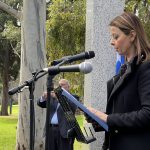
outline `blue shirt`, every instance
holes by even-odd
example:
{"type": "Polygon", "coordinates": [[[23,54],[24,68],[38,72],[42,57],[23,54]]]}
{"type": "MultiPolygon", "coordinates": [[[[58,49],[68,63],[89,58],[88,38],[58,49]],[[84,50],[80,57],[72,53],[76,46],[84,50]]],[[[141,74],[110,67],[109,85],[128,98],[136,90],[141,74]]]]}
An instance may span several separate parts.
{"type": "MultiPolygon", "coordinates": [[[[60,105],[60,103],[58,103],[54,114],[52,117],[52,119],[50,121],[51,124],[58,124],[58,120],[57,111],[60,105]]],[[[45,100],[45,99],[41,96],[40,102],[46,101],[45,100]]]]}
{"type": "Polygon", "coordinates": [[[51,120],[51,124],[58,124],[58,120],[57,111],[59,107],[60,104],[58,102],[56,110],[51,120]]]}

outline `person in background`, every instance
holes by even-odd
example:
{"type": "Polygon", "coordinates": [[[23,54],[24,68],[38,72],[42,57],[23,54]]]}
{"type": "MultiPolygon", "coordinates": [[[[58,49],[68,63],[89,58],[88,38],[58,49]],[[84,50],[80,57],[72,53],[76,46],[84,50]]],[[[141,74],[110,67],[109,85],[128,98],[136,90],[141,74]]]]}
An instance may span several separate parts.
{"type": "MultiPolygon", "coordinates": [[[[121,55],[125,57],[126,61],[124,65],[122,65],[121,69],[118,75],[114,76],[107,84],[107,101],[106,114],[91,107],[88,109],[101,119],[108,124],[109,130],[105,135],[105,141],[102,149],[105,150],[150,150],[150,45],[148,41],[142,25],[138,17],[131,13],[125,12],[119,16],[115,18],[110,22],[111,44],[117,52],[121,55]]],[[[97,131],[101,130],[99,126],[94,126],[97,131]]],[[[91,122],[95,125],[94,120],[88,120],[91,122]]]]}
{"type": "MultiPolygon", "coordinates": [[[[52,99],[50,105],[50,116],[49,133],[51,136],[50,135],[49,148],[51,150],[73,150],[74,138],[68,138],[67,136],[67,132],[69,129],[64,113],[61,106],[60,105],[54,92],[52,90],[51,97],[52,95],[52,99]]],[[[46,108],[47,93],[45,91],[39,100],[37,104],[41,107],[44,108],[46,108]]],[[[70,88],[69,81],[65,79],[61,79],[59,82],[59,86],[63,87],[65,90],[69,91],[70,88]]],[[[70,107],[72,110],[74,114],[77,108],[74,104],[70,103],[70,107]]],[[[72,95],[77,99],[79,99],[80,98],[76,95],[72,95]]]]}

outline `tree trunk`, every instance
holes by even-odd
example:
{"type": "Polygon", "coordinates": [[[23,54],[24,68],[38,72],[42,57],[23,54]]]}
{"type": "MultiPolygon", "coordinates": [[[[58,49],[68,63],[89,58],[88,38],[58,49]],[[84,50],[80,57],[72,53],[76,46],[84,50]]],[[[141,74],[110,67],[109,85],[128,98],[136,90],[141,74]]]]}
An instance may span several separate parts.
{"type": "Polygon", "coordinates": [[[3,95],[2,99],[1,114],[3,116],[7,116],[8,114],[8,103],[9,99],[8,92],[8,67],[9,59],[9,55],[8,51],[9,51],[7,47],[5,49],[4,64],[3,75],[2,79],[3,85],[3,95]]]}
{"type": "MultiPolygon", "coordinates": [[[[21,23],[22,23],[22,37],[21,57],[20,84],[32,78],[32,72],[37,71],[35,70],[40,70],[45,67],[46,58],[45,51],[45,32],[46,10],[46,1],[44,0],[24,0],[23,5],[23,14],[21,23]]],[[[29,150],[30,144],[29,138],[30,136],[30,114],[30,106],[29,93],[27,89],[26,88],[19,96],[19,117],[18,122],[17,131],[16,150],[29,150]]],[[[37,150],[43,150],[44,148],[44,140],[42,136],[43,135],[43,131],[45,120],[45,111],[37,106],[37,100],[42,94],[45,87],[46,81],[45,83],[45,78],[41,78],[36,82],[34,94],[35,112],[35,144],[34,149],[37,150]]]]}

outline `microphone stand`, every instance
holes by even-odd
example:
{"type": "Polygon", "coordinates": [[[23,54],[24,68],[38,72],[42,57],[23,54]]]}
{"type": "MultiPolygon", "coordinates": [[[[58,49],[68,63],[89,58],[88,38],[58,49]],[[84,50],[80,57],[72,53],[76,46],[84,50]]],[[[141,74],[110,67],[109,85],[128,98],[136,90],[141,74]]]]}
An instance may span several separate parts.
{"type": "Polygon", "coordinates": [[[30,108],[30,138],[29,136],[30,142],[30,150],[34,150],[34,145],[35,129],[35,121],[34,106],[34,96],[33,92],[34,94],[35,85],[35,81],[37,80],[36,76],[38,75],[38,72],[33,72],[35,73],[32,73],[33,78],[27,81],[26,81],[21,85],[17,87],[10,90],[9,90],[8,94],[11,95],[12,95],[18,92],[18,93],[21,92],[21,88],[22,89],[26,86],[30,87],[29,88],[29,92],[30,108]]]}
{"type": "MultiPolygon", "coordinates": [[[[52,92],[54,88],[53,79],[58,73],[56,72],[51,71],[53,72],[48,72],[47,81],[47,96],[46,109],[47,107],[46,112],[46,130],[45,145],[45,150],[50,150],[49,142],[50,140],[49,128],[50,118],[50,103],[52,99],[51,94],[51,90],[52,92]]],[[[68,62],[68,59],[65,60],[55,66],[59,66],[68,62]]]]}
{"type": "Polygon", "coordinates": [[[34,79],[29,86],[29,90],[30,94],[29,93],[30,105],[30,150],[34,150],[34,146],[35,134],[35,118],[34,103],[34,93],[33,95],[35,87],[35,84],[34,79]]]}
{"type": "MultiPolygon", "coordinates": [[[[30,150],[34,150],[34,146],[35,130],[35,125],[34,103],[34,96],[35,82],[36,81],[40,78],[48,73],[47,82],[47,104],[46,121],[46,133],[45,146],[45,150],[49,150],[49,124],[50,108],[51,94],[50,94],[53,89],[53,78],[59,73],[55,72],[51,71],[52,72],[44,72],[43,74],[43,70],[40,71],[32,73],[33,78],[30,79],[26,81],[21,85],[17,87],[10,90],[9,90],[8,94],[11,95],[15,94],[16,93],[20,93],[25,86],[27,86],[29,87],[29,91],[30,107],[30,138],[30,150]],[[39,73],[42,73],[40,76],[39,73]]],[[[68,59],[65,59],[60,63],[55,66],[59,66],[68,62],[68,59]]]]}
{"type": "Polygon", "coordinates": [[[32,73],[33,76],[34,77],[26,81],[21,85],[17,87],[10,90],[9,90],[8,94],[11,95],[15,94],[16,93],[20,93],[25,86],[28,86],[29,88],[29,92],[30,108],[30,136],[29,134],[30,138],[29,136],[30,142],[30,150],[34,150],[34,146],[35,132],[35,121],[34,106],[34,96],[33,92],[34,94],[35,85],[35,81],[36,81],[40,78],[46,74],[48,73],[46,72],[43,73],[37,77],[38,74],[42,72],[43,71],[38,71],[40,72],[36,72],[32,73]]]}
{"type": "Polygon", "coordinates": [[[52,92],[54,88],[53,83],[53,79],[55,76],[56,75],[52,75],[48,74],[47,81],[47,96],[46,109],[47,107],[46,112],[46,131],[45,146],[45,150],[50,150],[49,147],[49,143],[50,139],[49,130],[50,116],[50,102],[52,99],[51,94],[51,90],[52,92]]]}

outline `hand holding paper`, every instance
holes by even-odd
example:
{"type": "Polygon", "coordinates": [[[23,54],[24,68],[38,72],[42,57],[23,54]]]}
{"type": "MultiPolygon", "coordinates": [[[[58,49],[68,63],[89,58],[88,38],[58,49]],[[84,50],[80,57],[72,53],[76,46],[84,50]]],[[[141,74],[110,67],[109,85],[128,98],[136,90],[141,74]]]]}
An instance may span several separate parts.
{"type": "Polygon", "coordinates": [[[107,122],[107,117],[108,115],[102,112],[95,109],[91,107],[88,107],[89,112],[90,111],[98,117],[105,122],[107,122]]]}

